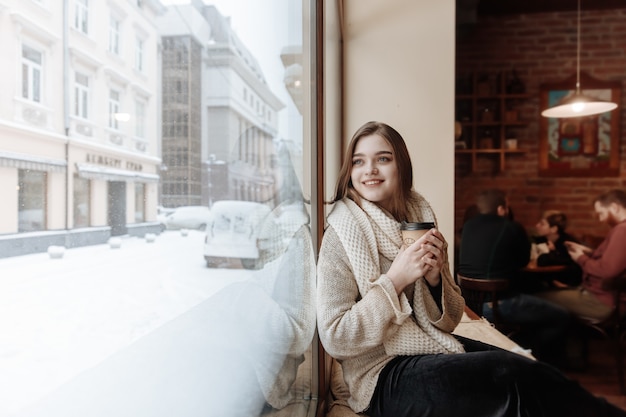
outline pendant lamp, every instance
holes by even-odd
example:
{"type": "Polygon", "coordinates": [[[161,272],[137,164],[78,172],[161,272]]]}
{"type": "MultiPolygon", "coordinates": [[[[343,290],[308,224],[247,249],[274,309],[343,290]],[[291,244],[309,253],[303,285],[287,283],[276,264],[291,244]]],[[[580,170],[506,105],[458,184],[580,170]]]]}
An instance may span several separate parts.
{"type": "Polygon", "coordinates": [[[578,0],[577,33],[577,52],[576,75],[576,81],[575,92],[566,96],[555,106],[542,111],[541,115],[545,117],[554,118],[566,118],[588,116],[608,112],[618,107],[616,103],[601,100],[582,94],[580,86],[580,77],[581,23],[581,0],[578,0]]]}

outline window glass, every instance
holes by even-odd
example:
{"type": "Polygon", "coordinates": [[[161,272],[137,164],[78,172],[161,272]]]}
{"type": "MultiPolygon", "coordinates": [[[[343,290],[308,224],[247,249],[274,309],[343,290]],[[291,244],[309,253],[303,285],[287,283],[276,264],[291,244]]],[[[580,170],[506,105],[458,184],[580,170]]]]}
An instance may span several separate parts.
{"type": "Polygon", "coordinates": [[[88,34],[89,1],[90,0],[75,0],[74,5],[75,5],[74,14],[74,28],[85,34],[88,34]]]}
{"type": "Polygon", "coordinates": [[[90,210],[90,182],[88,179],[82,178],[77,175],[75,175],[73,179],[74,184],[73,195],[73,201],[74,227],[85,227],[89,226],[90,210]]]}
{"type": "Polygon", "coordinates": [[[135,211],[134,222],[139,223],[145,221],[145,187],[143,183],[134,183],[135,199],[135,211]]]}
{"type": "Polygon", "coordinates": [[[0,205],[0,304],[3,316],[20,318],[0,321],[0,415],[46,417],[139,415],[144,416],[303,416],[315,414],[317,351],[315,335],[315,248],[311,231],[317,217],[311,175],[315,101],[312,45],[315,9],[308,0],[105,0],[46,1],[46,13],[28,1],[10,1],[0,13],[0,27],[14,34],[3,37],[3,67],[8,76],[0,78],[0,91],[16,91],[24,96],[0,108],[0,195],[11,204],[0,205]],[[302,79],[301,84],[286,83],[286,76],[302,79]],[[14,22],[28,22],[28,31],[14,22]]]}
{"type": "Polygon", "coordinates": [[[22,45],[22,96],[27,99],[37,102],[41,102],[41,88],[42,66],[42,53],[39,51],[26,45],[22,45]]]}
{"type": "Polygon", "coordinates": [[[120,51],[119,52],[120,28],[120,22],[116,17],[111,16],[109,26],[109,52],[114,54],[119,55],[120,51]]]}
{"type": "Polygon", "coordinates": [[[20,169],[18,179],[18,212],[19,222],[18,231],[23,232],[46,230],[45,214],[46,200],[45,201],[46,181],[46,176],[44,172],[20,169]]]}
{"type": "Polygon", "coordinates": [[[88,108],[89,104],[89,80],[88,76],[79,72],[75,72],[74,103],[74,115],[86,119],[89,117],[89,112],[88,108]]]}
{"type": "Polygon", "coordinates": [[[145,103],[139,99],[135,103],[136,112],[135,117],[136,115],[135,126],[135,135],[140,138],[145,138],[145,103]]]}
{"type": "Polygon", "coordinates": [[[119,128],[120,110],[120,95],[118,91],[114,90],[110,90],[109,95],[109,127],[116,130],[119,128]]]}
{"type": "Polygon", "coordinates": [[[144,41],[142,38],[138,37],[136,39],[135,65],[135,69],[141,72],[144,70],[143,65],[144,45],[144,41]]]}

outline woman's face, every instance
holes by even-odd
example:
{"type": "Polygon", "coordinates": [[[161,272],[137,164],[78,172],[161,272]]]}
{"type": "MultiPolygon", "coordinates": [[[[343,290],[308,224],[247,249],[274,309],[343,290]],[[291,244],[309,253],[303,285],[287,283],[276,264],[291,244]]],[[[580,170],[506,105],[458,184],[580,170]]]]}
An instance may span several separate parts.
{"type": "Polygon", "coordinates": [[[535,226],[537,234],[540,236],[546,236],[552,233],[556,233],[556,227],[553,227],[549,225],[548,221],[544,218],[542,218],[535,226]]]}
{"type": "Polygon", "coordinates": [[[358,140],[352,157],[351,181],[355,190],[362,198],[377,204],[387,210],[390,210],[390,203],[394,193],[398,193],[399,187],[398,169],[392,147],[384,138],[377,134],[365,136],[358,140]]]}

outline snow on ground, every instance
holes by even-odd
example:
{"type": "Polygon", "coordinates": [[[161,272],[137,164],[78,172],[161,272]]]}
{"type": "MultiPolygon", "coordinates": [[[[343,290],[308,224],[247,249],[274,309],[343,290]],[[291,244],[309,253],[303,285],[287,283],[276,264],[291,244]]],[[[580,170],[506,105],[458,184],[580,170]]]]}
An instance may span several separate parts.
{"type": "Polygon", "coordinates": [[[178,231],[165,231],[152,244],[141,238],[124,237],[120,249],[111,249],[107,244],[66,250],[63,259],[51,259],[47,253],[0,259],[0,416],[8,415],[32,403],[81,372],[88,369],[196,305],[229,283],[247,279],[250,272],[240,269],[207,269],[202,253],[204,233],[191,230],[186,238],[178,231]]]}

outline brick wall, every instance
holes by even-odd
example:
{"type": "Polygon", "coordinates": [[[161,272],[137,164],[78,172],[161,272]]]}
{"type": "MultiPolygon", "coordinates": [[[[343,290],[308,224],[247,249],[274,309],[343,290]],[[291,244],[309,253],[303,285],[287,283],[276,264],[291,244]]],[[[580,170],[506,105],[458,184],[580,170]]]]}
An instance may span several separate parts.
{"type": "Polygon", "coordinates": [[[543,83],[560,82],[576,73],[576,12],[544,13],[482,18],[468,31],[464,31],[458,36],[456,56],[457,74],[470,72],[496,72],[515,69],[532,98],[523,103],[520,118],[529,124],[518,132],[518,145],[526,153],[507,156],[505,172],[496,172],[498,162],[495,157],[484,156],[479,159],[476,172],[468,171],[468,157],[457,155],[455,182],[456,231],[460,227],[466,207],[472,204],[477,193],[484,188],[501,188],[507,192],[516,218],[531,232],[544,209],[562,209],[570,219],[569,231],[576,235],[588,234],[605,235],[607,228],[599,224],[593,214],[592,202],[597,195],[614,188],[626,189],[626,116],[624,88],[626,84],[626,8],[608,11],[583,11],[581,21],[581,70],[598,79],[622,82],[622,101],[616,111],[620,118],[620,177],[575,178],[571,177],[540,177],[538,171],[539,119],[539,86],[543,83]]]}

